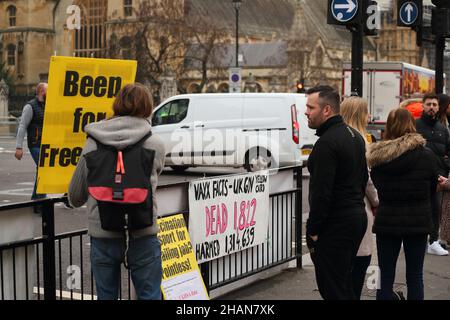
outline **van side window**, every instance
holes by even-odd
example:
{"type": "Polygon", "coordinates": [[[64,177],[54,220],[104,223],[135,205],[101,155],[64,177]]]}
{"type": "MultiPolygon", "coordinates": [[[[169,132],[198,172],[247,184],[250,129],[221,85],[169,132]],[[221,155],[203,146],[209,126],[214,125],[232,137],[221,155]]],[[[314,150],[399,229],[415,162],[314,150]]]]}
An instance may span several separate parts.
{"type": "Polygon", "coordinates": [[[155,126],[179,123],[185,119],[187,115],[189,104],[189,99],[178,100],[172,101],[166,104],[159,109],[153,116],[152,125],[155,126]]]}

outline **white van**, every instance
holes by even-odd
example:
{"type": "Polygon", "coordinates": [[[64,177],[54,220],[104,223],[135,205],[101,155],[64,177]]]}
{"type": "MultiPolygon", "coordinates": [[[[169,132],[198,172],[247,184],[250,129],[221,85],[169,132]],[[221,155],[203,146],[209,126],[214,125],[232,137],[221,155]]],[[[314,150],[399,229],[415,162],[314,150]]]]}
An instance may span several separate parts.
{"type": "Polygon", "coordinates": [[[192,94],[174,96],[168,99],[155,108],[152,120],[153,132],[161,136],[166,146],[166,165],[171,167],[176,171],[183,171],[190,167],[204,166],[233,167],[244,167],[249,171],[254,171],[300,164],[307,159],[316,140],[315,131],[308,128],[308,123],[305,115],[306,105],[306,96],[302,94],[254,93],[192,94]]]}

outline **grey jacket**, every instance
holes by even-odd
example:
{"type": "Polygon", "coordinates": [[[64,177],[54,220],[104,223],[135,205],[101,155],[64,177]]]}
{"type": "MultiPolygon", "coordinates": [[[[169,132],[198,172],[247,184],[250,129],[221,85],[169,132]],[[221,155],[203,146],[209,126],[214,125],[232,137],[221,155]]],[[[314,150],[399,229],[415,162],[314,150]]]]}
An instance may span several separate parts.
{"type": "MultiPolygon", "coordinates": [[[[85,127],[85,132],[103,144],[113,146],[119,149],[123,149],[138,142],[151,130],[151,123],[146,119],[124,116],[90,124],[85,127]]],[[[119,238],[123,236],[123,233],[106,231],[101,228],[97,202],[88,192],[87,179],[88,171],[84,155],[97,149],[96,143],[93,139],[88,138],[84,147],[82,155],[70,183],[68,196],[71,204],[75,207],[80,207],[87,202],[88,218],[89,223],[88,226],[89,235],[98,238],[119,238]]],[[[151,183],[153,190],[153,201],[154,225],[148,228],[132,232],[132,237],[141,237],[147,235],[156,235],[158,232],[158,227],[156,223],[157,214],[156,189],[158,181],[158,177],[164,168],[165,150],[162,140],[157,135],[153,135],[146,140],[143,146],[147,149],[155,150],[155,158],[153,166],[153,171],[151,175],[151,183]]]]}

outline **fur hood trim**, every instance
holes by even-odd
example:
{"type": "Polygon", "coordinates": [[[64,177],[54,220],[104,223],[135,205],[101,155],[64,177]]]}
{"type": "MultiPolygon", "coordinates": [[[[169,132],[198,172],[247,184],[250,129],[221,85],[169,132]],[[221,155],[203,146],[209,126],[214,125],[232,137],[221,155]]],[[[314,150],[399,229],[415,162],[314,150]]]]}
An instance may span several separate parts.
{"type": "Polygon", "coordinates": [[[368,166],[373,167],[378,166],[383,164],[388,163],[398,158],[407,152],[426,145],[426,140],[420,134],[415,133],[411,134],[407,134],[401,137],[394,140],[382,141],[369,146],[369,150],[367,156],[368,166]]]}

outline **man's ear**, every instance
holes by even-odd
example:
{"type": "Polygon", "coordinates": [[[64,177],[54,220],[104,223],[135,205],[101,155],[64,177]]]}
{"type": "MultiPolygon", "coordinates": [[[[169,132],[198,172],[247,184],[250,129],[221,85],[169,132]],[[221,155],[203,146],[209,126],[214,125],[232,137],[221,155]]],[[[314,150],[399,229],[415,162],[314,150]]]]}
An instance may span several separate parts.
{"type": "Polygon", "coordinates": [[[329,117],[332,113],[332,109],[330,105],[325,105],[323,109],[323,114],[327,117],[329,117]]]}

